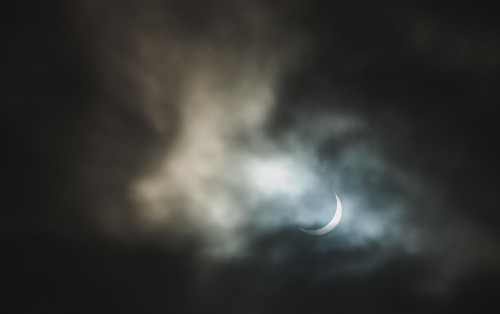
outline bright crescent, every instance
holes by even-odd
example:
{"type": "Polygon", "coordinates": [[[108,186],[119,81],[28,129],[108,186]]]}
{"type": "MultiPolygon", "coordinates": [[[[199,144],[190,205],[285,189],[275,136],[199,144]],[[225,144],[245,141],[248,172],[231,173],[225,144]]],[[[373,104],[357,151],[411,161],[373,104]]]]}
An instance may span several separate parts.
{"type": "Polygon", "coordinates": [[[331,231],[337,226],[340,221],[342,213],[342,206],[339,197],[335,194],[337,202],[337,206],[336,211],[331,221],[325,226],[319,229],[313,230],[308,230],[300,228],[299,229],[304,232],[311,235],[323,235],[331,231]]]}

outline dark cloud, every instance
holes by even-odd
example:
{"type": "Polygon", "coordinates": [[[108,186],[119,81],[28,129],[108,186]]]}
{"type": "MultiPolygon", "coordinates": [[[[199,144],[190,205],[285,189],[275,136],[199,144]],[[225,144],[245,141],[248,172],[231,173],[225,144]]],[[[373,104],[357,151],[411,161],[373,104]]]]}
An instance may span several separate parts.
{"type": "Polygon", "coordinates": [[[421,1],[374,3],[369,1],[331,2],[155,1],[100,2],[93,1],[38,3],[20,0],[6,8],[5,88],[3,116],[6,194],[0,232],[6,264],[1,275],[9,291],[3,313],[59,312],[292,313],[424,313],[499,312],[494,298],[499,287],[498,215],[495,204],[499,155],[496,116],[499,52],[497,10],[482,3],[449,6],[421,1]],[[319,238],[303,234],[296,227],[319,227],[331,217],[332,191],[341,197],[344,207],[343,220],[333,232],[319,238]]]}
{"type": "Polygon", "coordinates": [[[3,252],[7,257],[4,272],[4,283],[8,290],[5,301],[2,305],[5,312],[28,313],[33,311],[62,313],[67,312],[83,313],[91,311],[113,311],[162,313],[170,309],[186,312],[189,308],[190,296],[190,285],[193,280],[192,260],[193,243],[185,242],[183,248],[165,250],[155,244],[126,244],[107,240],[100,237],[88,236],[84,238],[46,234],[41,236],[23,236],[12,239],[8,245],[4,247],[3,252]]]}
{"type": "MultiPolygon", "coordinates": [[[[201,306],[216,307],[224,311],[228,306],[244,313],[259,312],[292,312],[307,311],[313,313],[322,313],[331,309],[353,313],[378,312],[397,313],[402,311],[417,313],[430,310],[438,304],[434,296],[426,292],[425,287],[432,273],[427,264],[416,257],[395,252],[389,257],[377,247],[371,245],[360,250],[352,249],[334,249],[320,254],[307,248],[308,243],[293,244],[298,253],[277,260],[274,256],[281,243],[272,243],[260,243],[261,249],[254,259],[249,259],[238,263],[220,266],[215,272],[217,281],[216,287],[212,287],[200,293],[203,299],[199,302],[201,306]],[[361,260],[367,264],[374,263],[368,271],[365,265],[359,265],[361,260]]],[[[293,252],[293,248],[287,248],[286,252],[293,252]]],[[[275,239],[266,239],[273,241],[280,241],[275,239]]]]}

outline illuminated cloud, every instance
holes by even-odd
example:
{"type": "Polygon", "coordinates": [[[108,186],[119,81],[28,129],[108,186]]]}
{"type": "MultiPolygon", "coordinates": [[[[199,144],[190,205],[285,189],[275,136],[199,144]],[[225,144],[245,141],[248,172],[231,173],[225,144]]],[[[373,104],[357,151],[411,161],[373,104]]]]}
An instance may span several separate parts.
{"type": "Polygon", "coordinates": [[[369,1],[291,1],[187,0],[101,1],[93,0],[25,3],[21,0],[9,3],[5,70],[5,133],[12,138],[3,151],[12,160],[6,163],[6,218],[0,220],[7,266],[3,279],[18,299],[12,298],[14,312],[79,312],[190,313],[326,313],[334,303],[340,313],[461,313],[500,313],[485,308],[499,306],[496,297],[500,282],[497,215],[498,157],[496,124],[497,90],[495,83],[499,65],[498,20],[493,9],[489,19],[478,13],[488,11],[482,3],[450,6],[415,1],[382,5],[369,1]],[[335,212],[335,193],[344,205],[341,222],[331,233],[314,238],[298,230],[323,227],[335,212]]]}

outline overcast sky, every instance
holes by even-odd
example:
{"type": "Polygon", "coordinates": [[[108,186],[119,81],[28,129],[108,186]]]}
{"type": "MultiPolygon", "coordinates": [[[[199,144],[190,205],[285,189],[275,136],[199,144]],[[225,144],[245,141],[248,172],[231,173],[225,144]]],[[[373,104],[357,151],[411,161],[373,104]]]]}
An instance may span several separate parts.
{"type": "Polygon", "coordinates": [[[102,1],[17,1],[6,9],[3,112],[6,199],[0,224],[4,261],[2,277],[10,292],[4,313],[498,313],[497,295],[500,290],[500,260],[497,194],[500,152],[497,123],[500,52],[498,9],[481,2],[448,6],[428,1],[196,1],[192,0],[102,1]],[[324,227],[335,213],[337,193],[344,209],[339,225],[325,236],[311,236],[298,230],[324,227]]]}

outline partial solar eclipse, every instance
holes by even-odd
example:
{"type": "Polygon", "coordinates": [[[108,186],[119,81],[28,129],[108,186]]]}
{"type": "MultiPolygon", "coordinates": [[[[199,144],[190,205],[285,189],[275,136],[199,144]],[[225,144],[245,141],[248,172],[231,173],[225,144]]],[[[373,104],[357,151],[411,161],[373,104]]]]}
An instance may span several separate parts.
{"type": "Polygon", "coordinates": [[[336,193],[335,195],[337,202],[337,206],[336,211],[333,217],[329,223],[325,226],[319,229],[313,230],[308,230],[300,228],[299,229],[304,232],[311,235],[323,235],[331,231],[337,226],[340,221],[342,212],[342,206],[339,198],[336,193]]]}

